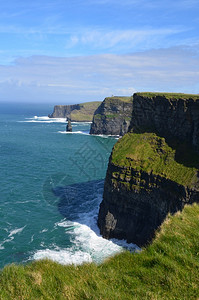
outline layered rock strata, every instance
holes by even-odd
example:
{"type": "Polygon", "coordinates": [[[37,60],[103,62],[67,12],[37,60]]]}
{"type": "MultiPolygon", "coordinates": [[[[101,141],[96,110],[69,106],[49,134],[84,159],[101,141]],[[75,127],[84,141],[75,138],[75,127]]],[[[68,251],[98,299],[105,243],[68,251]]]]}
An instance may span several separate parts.
{"type": "Polygon", "coordinates": [[[105,182],[103,200],[100,206],[98,220],[98,224],[101,234],[106,238],[112,238],[125,239],[140,246],[146,245],[154,237],[154,233],[169,213],[173,214],[179,210],[182,210],[185,204],[190,204],[194,202],[199,202],[199,162],[198,155],[191,151],[187,153],[186,160],[176,161],[176,152],[182,151],[179,148],[173,149],[166,143],[164,138],[158,136],[152,133],[137,134],[131,133],[127,133],[124,137],[117,142],[113,149],[109,163],[105,182]]]}
{"type": "Polygon", "coordinates": [[[104,99],[104,100],[95,112],[93,118],[92,124],[91,125],[90,134],[95,134],[114,135],[118,135],[122,136],[128,131],[131,119],[132,113],[133,102],[132,101],[132,97],[109,97],[104,99]]]}
{"type": "Polygon", "coordinates": [[[137,93],[133,95],[133,109],[131,123],[129,129],[134,131],[138,133],[143,132],[154,132],[164,137],[169,140],[171,138],[175,138],[181,141],[186,142],[193,146],[199,151],[199,95],[179,94],[171,93],[137,93]]]}

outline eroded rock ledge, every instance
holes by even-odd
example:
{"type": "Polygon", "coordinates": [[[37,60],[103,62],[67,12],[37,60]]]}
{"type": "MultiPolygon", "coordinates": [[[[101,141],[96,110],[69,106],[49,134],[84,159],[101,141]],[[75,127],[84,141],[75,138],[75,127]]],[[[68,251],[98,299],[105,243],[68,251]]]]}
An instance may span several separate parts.
{"type": "Polygon", "coordinates": [[[133,242],[140,246],[146,245],[154,236],[155,231],[164,220],[169,212],[172,214],[183,209],[184,205],[199,201],[199,183],[198,170],[199,162],[198,155],[187,147],[188,152],[185,158],[181,160],[181,146],[179,143],[174,150],[166,143],[164,138],[160,137],[153,133],[136,134],[134,133],[127,133],[124,137],[117,142],[113,149],[110,159],[105,182],[103,200],[101,204],[98,219],[98,224],[101,234],[106,238],[112,238],[125,239],[129,242],[133,242]],[[176,162],[176,154],[179,159],[176,162]]]}

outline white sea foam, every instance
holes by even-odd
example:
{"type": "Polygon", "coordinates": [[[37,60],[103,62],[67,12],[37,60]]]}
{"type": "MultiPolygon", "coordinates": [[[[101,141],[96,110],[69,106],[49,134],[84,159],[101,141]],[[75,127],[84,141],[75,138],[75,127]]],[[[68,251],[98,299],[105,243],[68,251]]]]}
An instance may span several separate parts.
{"type": "Polygon", "coordinates": [[[44,250],[39,250],[34,254],[33,258],[36,260],[47,258],[62,264],[64,265],[73,264],[78,265],[87,262],[92,262],[92,259],[90,255],[89,254],[82,251],[75,251],[71,248],[64,250],[52,250],[48,249],[44,250]]]}
{"type": "MultiPolygon", "coordinates": [[[[67,122],[66,118],[49,118],[48,116],[44,116],[38,117],[40,116],[35,116],[31,118],[25,118],[25,120],[23,121],[18,121],[16,122],[25,123],[67,123],[67,122]]],[[[71,122],[73,126],[82,125],[82,126],[91,124],[93,122],[71,122]]]]}
{"type": "Polygon", "coordinates": [[[48,116],[44,116],[38,117],[40,116],[35,116],[31,118],[26,118],[25,117],[26,121],[19,121],[17,122],[28,123],[66,123],[66,118],[49,118],[48,116]]]}
{"type": "Polygon", "coordinates": [[[47,258],[65,265],[69,264],[73,264],[78,265],[87,262],[92,262],[101,263],[107,258],[115,254],[123,251],[125,246],[126,249],[128,245],[128,250],[134,250],[134,251],[139,249],[136,245],[132,244],[127,244],[125,241],[109,240],[104,239],[90,228],[89,226],[81,224],[77,222],[65,221],[56,224],[58,226],[66,228],[66,233],[74,237],[71,241],[73,245],[72,247],[65,249],[61,249],[56,247],[56,250],[44,249],[46,250],[39,250],[34,254],[33,259],[37,260],[47,258]]]}
{"type": "Polygon", "coordinates": [[[96,222],[98,208],[97,206],[94,210],[87,213],[80,214],[79,216],[81,223],[77,222],[67,221],[65,220],[55,223],[55,227],[64,227],[67,235],[69,234],[71,238],[72,247],[66,249],[62,249],[55,247],[57,249],[53,250],[47,249],[43,250],[39,250],[34,254],[33,259],[39,259],[48,258],[53,260],[62,264],[81,264],[87,262],[92,262],[101,263],[107,258],[117,253],[121,252],[126,248],[132,251],[137,251],[141,250],[134,244],[129,244],[125,241],[119,241],[115,239],[107,240],[101,237],[96,222]]]}
{"type": "Polygon", "coordinates": [[[18,233],[21,233],[26,226],[26,224],[24,227],[13,229],[15,230],[11,230],[9,235],[8,236],[8,237],[12,237],[18,233]]]}
{"type": "Polygon", "coordinates": [[[107,138],[112,137],[116,139],[119,139],[121,137],[118,135],[111,135],[97,134],[92,134],[92,136],[96,136],[101,137],[106,139],[107,138]]]}
{"type": "Polygon", "coordinates": [[[87,131],[74,131],[70,132],[64,131],[58,131],[58,133],[65,134],[78,134],[89,135],[89,132],[87,131]]]}

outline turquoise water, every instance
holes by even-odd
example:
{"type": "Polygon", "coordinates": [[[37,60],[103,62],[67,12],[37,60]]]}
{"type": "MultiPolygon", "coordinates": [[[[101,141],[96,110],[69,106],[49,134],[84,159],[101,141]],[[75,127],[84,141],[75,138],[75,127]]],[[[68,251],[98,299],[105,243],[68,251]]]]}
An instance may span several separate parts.
{"type": "Polygon", "coordinates": [[[112,148],[116,141],[115,137],[95,136],[89,136],[90,123],[72,123],[73,133],[65,133],[66,122],[62,119],[50,119],[46,116],[52,112],[53,107],[48,105],[6,104],[0,103],[0,184],[0,267],[13,262],[22,263],[41,258],[47,257],[64,264],[73,263],[77,264],[87,261],[101,262],[104,258],[122,250],[122,243],[118,241],[108,241],[100,237],[96,223],[97,215],[103,192],[103,181],[105,177],[109,157],[112,148]]]}

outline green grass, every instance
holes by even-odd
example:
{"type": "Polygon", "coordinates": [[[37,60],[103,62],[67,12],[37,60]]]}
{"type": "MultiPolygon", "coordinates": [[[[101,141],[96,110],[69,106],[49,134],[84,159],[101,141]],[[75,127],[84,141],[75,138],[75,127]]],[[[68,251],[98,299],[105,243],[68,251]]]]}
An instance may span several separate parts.
{"type": "Polygon", "coordinates": [[[164,97],[167,99],[191,99],[196,100],[198,99],[199,101],[199,94],[192,94],[176,93],[167,93],[151,92],[138,92],[140,93],[136,93],[136,95],[146,97],[151,98],[159,96],[164,97]]]}
{"type": "Polygon", "coordinates": [[[92,121],[95,110],[98,108],[101,103],[102,102],[96,101],[95,102],[91,102],[81,103],[80,106],[80,110],[73,110],[71,113],[71,120],[80,121],[92,121]]]}
{"type": "Polygon", "coordinates": [[[11,265],[4,268],[0,274],[0,299],[6,300],[7,299],[28,299],[93,299],[97,300],[104,299],[108,300],[145,299],[153,299],[166,300],[173,299],[186,300],[198,299],[199,291],[199,205],[185,206],[183,213],[178,213],[174,216],[169,216],[162,225],[153,243],[141,252],[133,254],[127,251],[116,256],[99,265],[93,264],[85,264],[81,266],[63,266],[48,260],[40,261],[31,263],[25,266],[21,265],[11,265]]]}
{"type": "Polygon", "coordinates": [[[105,100],[107,102],[113,102],[113,103],[117,101],[119,101],[127,103],[132,103],[133,97],[132,99],[132,95],[131,97],[125,96],[113,96],[111,97],[106,97],[105,100]]]}
{"type": "MultiPolygon", "coordinates": [[[[187,160],[182,163],[176,161],[176,150],[171,148],[166,142],[164,138],[160,137],[153,133],[136,134],[134,133],[128,133],[116,143],[113,149],[112,156],[112,163],[120,166],[131,167],[139,171],[141,170],[149,173],[153,172],[153,174],[162,176],[179,184],[185,185],[190,187],[195,186],[198,182],[197,173],[198,169],[194,166],[199,164],[199,160],[197,155],[194,156],[191,151],[187,148],[186,155],[187,160]],[[190,160],[194,160],[193,162],[190,160]],[[191,165],[193,166],[186,166],[191,165]]],[[[184,150],[183,146],[181,150],[184,150]]]]}

